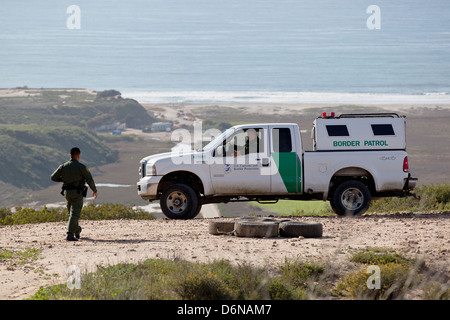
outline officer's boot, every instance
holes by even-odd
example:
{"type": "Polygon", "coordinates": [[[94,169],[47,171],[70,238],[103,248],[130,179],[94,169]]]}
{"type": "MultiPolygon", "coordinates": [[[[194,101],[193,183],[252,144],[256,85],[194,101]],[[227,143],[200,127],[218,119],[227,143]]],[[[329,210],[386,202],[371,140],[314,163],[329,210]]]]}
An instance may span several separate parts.
{"type": "Polygon", "coordinates": [[[80,234],[82,230],[81,226],[78,226],[78,232],[75,232],[75,238],[80,239],[80,234]]]}
{"type": "Polygon", "coordinates": [[[76,237],[75,238],[73,234],[69,234],[68,232],[66,240],[69,241],[78,241],[78,239],[76,237]]]}

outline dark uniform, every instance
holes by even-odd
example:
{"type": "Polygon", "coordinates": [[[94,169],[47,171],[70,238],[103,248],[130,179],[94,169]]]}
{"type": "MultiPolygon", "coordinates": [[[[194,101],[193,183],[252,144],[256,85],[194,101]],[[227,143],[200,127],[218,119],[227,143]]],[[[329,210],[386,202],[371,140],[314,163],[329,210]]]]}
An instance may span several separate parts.
{"type": "Polygon", "coordinates": [[[86,192],[85,187],[86,182],[95,194],[97,190],[91,174],[88,168],[78,161],[72,158],[71,160],[59,166],[51,176],[51,180],[55,182],[63,182],[62,193],[65,197],[67,201],[67,207],[69,215],[67,230],[68,238],[75,236],[79,237],[80,228],[78,223],[83,205],[83,191],[86,192]]]}

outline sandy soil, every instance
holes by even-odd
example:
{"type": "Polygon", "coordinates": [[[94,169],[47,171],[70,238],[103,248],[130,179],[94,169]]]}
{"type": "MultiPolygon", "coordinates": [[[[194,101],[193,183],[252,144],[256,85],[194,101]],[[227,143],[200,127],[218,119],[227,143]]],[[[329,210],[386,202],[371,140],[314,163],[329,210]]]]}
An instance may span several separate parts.
{"type": "Polygon", "coordinates": [[[234,263],[250,263],[254,265],[274,265],[282,264],[286,258],[291,259],[299,258],[305,261],[328,261],[345,271],[356,267],[348,260],[354,249],[369,247],[389,247],[409,257],[423,257],[430,268],[450,276],[450,258],[449,254],[450,242],[450,211],[445,213],[409,214],[379,214],[354,218],[330,217],[314,217],[294,218],[303,221],[315,221],[323,224],[323,238],[240,238],[228,235],[215,236],[208,233],[209,219],[204,218],[184,221],[161,219],[141,221],[126,220],[110,221],[82,221],[82,239],[77,242],[66,242],[64,236],[66,223],[51,223],[0,227],[0,247],[12,250],[35,248],[42,250],[40,257],[37,261],[23,265],[13,264],[0,260],[0,299],[24,299],[36,292],[43,285],[65,283],[69,276],[67,270],[69,266],[75,265],[84,273],[95,271],[97,266],[129,262],[135,263],[150,258],[172,259],[177,258],[191,261],[208,262],[218,259],[226,259],[234,263]]]}

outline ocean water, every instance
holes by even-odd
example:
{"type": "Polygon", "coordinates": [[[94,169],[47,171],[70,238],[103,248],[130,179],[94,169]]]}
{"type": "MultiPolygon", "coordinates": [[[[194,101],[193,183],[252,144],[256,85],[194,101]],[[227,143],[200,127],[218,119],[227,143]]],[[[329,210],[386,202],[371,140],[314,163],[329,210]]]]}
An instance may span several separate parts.
{"type": "Polygon", "coordinates": [[[163,0],[92,1],[82,0],[3,0],[0,9],[0,88],[10,88],[24,86],[35,88],[88,88],[96,90],[117,89],[126,95],[150,102],[205,102],[209,101],[276,102],[384,101],[420,103],[450,103],[450,0],[423,1],[351,0],[163,0]],[[374,21],[379,23],[379,29],[370,29],[367,24],[373,14],[366,9],[375,4],[380,10],[374,21]],[[67,11],[71,5],[76,5],[80,12],[67,11]],[[79,28],[73,29],[74,23],[79,21],[79,28]]]}

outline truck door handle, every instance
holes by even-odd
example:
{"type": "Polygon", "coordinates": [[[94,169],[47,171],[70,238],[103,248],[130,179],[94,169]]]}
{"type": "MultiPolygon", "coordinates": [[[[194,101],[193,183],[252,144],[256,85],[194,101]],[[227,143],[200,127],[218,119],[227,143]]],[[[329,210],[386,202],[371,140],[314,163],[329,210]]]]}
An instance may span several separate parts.
{"type": "Polygon", "coordinates": [[[269,158],[265,158],[261,159],[257,159],[257,161],[261,161],[262,159],[262,166],[266,167],[270,165],[270,161],[269,158]]]}

